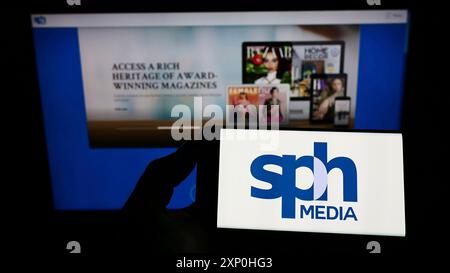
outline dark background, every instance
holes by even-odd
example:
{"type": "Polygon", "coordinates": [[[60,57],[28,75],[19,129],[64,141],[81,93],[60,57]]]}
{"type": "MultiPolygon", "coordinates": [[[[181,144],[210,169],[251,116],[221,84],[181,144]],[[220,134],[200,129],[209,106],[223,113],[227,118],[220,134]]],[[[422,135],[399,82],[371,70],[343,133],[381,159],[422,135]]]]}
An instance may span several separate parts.
{"type": "MultiPolygon", "coordinates": [[[[126,249],[121,242],[121,223],[116,212],[53,212],[45,139],[42,120],[31,30],[30,13],[72,12],[135,12],[180,11],[311,10],[408,8],[411,12],[410,37],[406,76],[404,109],[402,131],[404,139],[405,189],[406,211],[406,238],[379,236],[368,236],[236,230],[225,230],[219,235],[234,239],[237,245],[225,247],[218,253],[198,254],[194,257],[218,256],[222,253],[230,255],[272,256],[276,266],[290,266],[301,255],[368,255],[365,247],[368,241],[377,240],[382,244],[382,255],[393,257],[437,257],[445,255],[445,245],[448,240],[445,211],[448,207],[446,197],[449,179],[445,168],[448,164],[449,139],[443,135],[449,122],[448,77],[448,32],[443,3],[438,1],[382,1],[382,7],[370,7],[363,1],[288,1],[275,3],[268,1],[185,1],[181,2],[165,1],[82,1],[82,6],[68,7],[65,1],[35,1],[31,4],[16,3],[3,10],[1,42],[3,48],[1,80],[3,120],[3,146],[7,149],[3,154],[2,196],[4,217],[0,223],[7,229],[2,233],[8,244],[4,249],[13,256],[42,255],[50,257],[69,256],[64,245],[71,240],[80,240],[84,257],[107,255],[125,256],[130,253],[139,254],[145,247],[126,249]],[[248,246],[240,249],[239,244],[248,246]]],[[[173,269],[177,255],[171,254],[158,259],[160,263],[173,269]]],[[[209,172],[206,166],[204,173],[199,175],[206,177],[217,175],[209,172]]],[[[205,154],[204,161],[214,164],[205,154]]]]}

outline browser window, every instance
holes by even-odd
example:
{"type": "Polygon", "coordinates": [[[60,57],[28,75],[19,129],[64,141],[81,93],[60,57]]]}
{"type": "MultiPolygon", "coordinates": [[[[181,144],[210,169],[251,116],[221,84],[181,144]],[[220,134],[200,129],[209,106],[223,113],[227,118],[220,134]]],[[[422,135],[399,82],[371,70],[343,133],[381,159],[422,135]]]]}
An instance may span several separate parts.
{"type": "MultiPolygon", "coordinates": [[[[227,106],[237,107],[234,115],[246,118],[252,110],[266,109],[266,123],[277,121],[282,129],[341,129],[343,124],[334,124],[336,101],[344,100],[350,103],[346,129],[365,130],[400,130],[401,124],[405,64],[408,42],[408,12],[404,10],[376,10],[348,11],[236,12],[96,14],[35,14],[31,16],[38,74],[52,180],[55,208],[61,210],[121,209],[132,191],[148,162],[172,153],[178,141],[173,138],[173,124],[183,124],[176,130],[201,129],[206,124],[225,128],[234,116],[227,116],[227,106]]],[[[168,208],[183,208],[195,202],[196,168],[176,189],[168,208]]],[[[197,139],[189,131],[185,138],[197,139]]]]}

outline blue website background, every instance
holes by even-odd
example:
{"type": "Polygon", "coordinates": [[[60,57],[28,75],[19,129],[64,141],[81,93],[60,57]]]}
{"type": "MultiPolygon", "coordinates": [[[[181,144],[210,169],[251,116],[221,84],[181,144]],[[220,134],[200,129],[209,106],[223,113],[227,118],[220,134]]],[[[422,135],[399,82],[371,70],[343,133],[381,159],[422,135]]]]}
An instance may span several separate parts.
{"type": "MultiPolygon", "coordinates": [[[[87,121],[84,103],[80,53],[77,28],[35,28],[33,31],[42,104],[55,209],[62,210],[120,209],[127,200],[148,163],[173,152],[175,148],[89,148],[87,121]]],[[[358,89],[354,129],[399,130],[401,125],[402,101],[407,38],[407,24],[383,24],[381,25],[360,25],[360,41],[358,89]]],[[[168,208],[183,208],[195,201],[195,191],[196,169],[175,190],[168,208]]]]}

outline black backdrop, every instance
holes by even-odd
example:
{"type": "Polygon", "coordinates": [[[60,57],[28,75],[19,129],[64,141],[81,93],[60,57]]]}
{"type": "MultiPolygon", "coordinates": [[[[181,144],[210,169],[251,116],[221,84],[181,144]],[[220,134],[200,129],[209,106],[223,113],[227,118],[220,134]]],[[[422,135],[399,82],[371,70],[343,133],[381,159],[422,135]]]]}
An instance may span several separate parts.
{"type": "MultiPolygon", "coordinates": [[[[55,212],[52,208],[51,191],[32,40],[29,13],[72,12],[201,11],[253,10],[356,9],[369,9],[365,1],[306,1],[276,3],[260,1],[195,2],[187,1],[178,3],[135,1],[82,1],[81,7],[68,7],[64,1],[41,1],[31,4],[17,3],[5,10],[2,16],[2,49],[3,70],[1,79],[3,120],[3,146],[7,152],[3,153],[4,171],[2,176],[3,210],[6,216],[2,222],[6,228],[5,237],[9,254],[22,256],[26,255],[69,256],[64,245],[70,240],[80,240],[84,256],[141,254],[147,252],[146,244],[129,244],[122,231],[133,233],[139,226],[125,225],[118,212],[55,212]]],[[[231,242],[210,252],[194,255],[199,257],[224,255],[273,256],[275,266],[293,266],[300,255],[368,255],[365,246],[368,241],[377,240],[382,244],[382,256],[403,256],[438,257],[447,240],[445,220],[447,185],[449,180],[445,170],[449,151],[448,138],[444,136],[444,131],[449,123],[447,71],[448,61],[445,13],[439,2],[382,1],[382,7],[370,7],[371,9],[408,8],[411,12],[410,38],[408,55],[402,132],[404,136],[406,219],[407,238],[391,237],[234,230],[224,230],[215,237],[228,238],[231,242]]],[[[206,153],[201,159],[206,169],[201,175],[205,177],[215,177],[215,161],[206,153]]],[[[169,268],[174,268],[176,258],[181,255],[170,254],[156,260],[169,268]]],[[[172,244],[169,238],[165,244],[172,244]]],[[[410,258],[409,262],[418,261],[410,258]]]]}

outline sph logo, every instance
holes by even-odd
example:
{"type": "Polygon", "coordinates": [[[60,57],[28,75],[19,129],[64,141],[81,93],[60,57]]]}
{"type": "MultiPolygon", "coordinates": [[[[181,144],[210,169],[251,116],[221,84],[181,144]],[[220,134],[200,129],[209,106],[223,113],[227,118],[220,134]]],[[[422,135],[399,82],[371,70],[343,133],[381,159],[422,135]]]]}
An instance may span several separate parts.
{"type": "MultiPolygon", "coordinates": [[[[343,175],[343,201],[348,202],[357,202],[357,171],[355,163],[349,157],[338,157],[328,160],[327,155],[327,143],[314,142],[314,156],[305,155],[298,158],[294,155],[285,155],[281,156],[273,155],[263,155],[258,157],[252,162],[250,170],[253,177],[261,181],[271,184],[271,189],[264,189],[251,186],[251,196],[255,198],[268,199],[273,199],[281,197],[282,209],[282,218],[295,218],[295,208],[296,198],[305,201],[326,201],[328,198],[327,185],[328,187],[328,173],[332,170],[336,168],[341,170],[343,175]],[[296,186],[296,170],[301,167],[305,167],[310,169],[313,174],[313,183],[311,187],[307,189],[301,189],[296,186]],[[267,165],[276,165],[282,168],[281,174],[270,171],[264,168],[267,165]]],[[[309,214],[312,219],[345,220],[350,217],[357,221],[356,215],[352,207],[345,208],[341,207],[337,208],[332,206],[315,206],[306,207],[301,204],[300,211],[300,219],[309,214]]]]}

